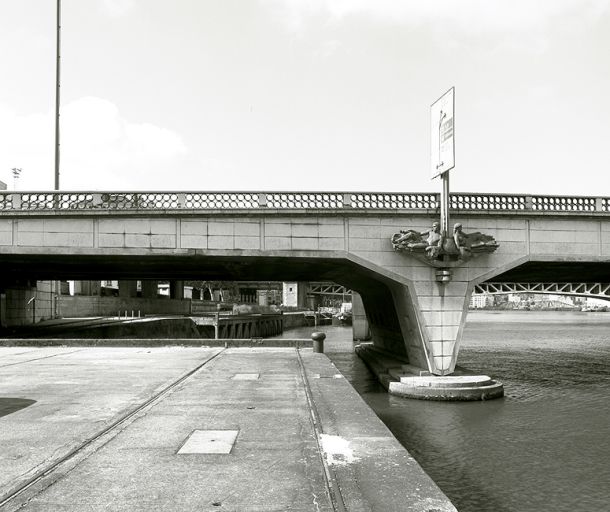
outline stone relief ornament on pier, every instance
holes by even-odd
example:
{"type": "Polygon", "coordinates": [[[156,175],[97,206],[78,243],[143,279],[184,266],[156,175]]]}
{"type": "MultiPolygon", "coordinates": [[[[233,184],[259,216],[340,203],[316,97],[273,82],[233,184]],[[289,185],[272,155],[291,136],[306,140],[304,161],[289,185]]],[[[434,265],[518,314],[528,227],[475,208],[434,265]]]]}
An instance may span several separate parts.
{"type": "Polygon", "coordinates": [[[434,222],[430,230],[420,232],[412,229],[402,230],[392,236],[391,240],[394,250],[411,254],[418,259],[436,267],[454,267],[466,262],[476,255],[493,252],[500,246],[493,237],[477,232],[468,234],[463,232],[461,223],[456,223],[451,236],[442,236],[439,222],[434,222]]]}

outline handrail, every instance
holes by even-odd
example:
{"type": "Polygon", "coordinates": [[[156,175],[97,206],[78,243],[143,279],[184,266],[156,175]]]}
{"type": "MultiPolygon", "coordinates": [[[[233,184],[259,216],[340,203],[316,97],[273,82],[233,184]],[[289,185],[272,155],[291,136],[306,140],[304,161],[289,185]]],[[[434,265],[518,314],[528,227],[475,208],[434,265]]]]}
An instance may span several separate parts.
{"type": "MultiPolygon", "coordinates": [[[[107,210],[280,210],[436,210],[440,207],[440,193],[378,192],[185,192],[117,191],[24,191],[16,192],[0,191],[0,211],[107,210]]],[[[450,198],[450,208],[455,212],[489,211],[506,212],[577,212],[610,213],[610,197],[553,196],[539,195],[464,193],[451,193],[450,198]]]]}

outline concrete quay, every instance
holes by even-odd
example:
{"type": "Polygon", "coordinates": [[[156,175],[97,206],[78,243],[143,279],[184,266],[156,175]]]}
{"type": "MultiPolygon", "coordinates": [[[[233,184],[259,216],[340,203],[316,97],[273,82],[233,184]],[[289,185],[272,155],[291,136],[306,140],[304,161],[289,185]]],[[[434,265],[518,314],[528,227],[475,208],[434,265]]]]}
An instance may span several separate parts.
{"type": "Polygon", "coordinates": [[[0,511],[237,511],[384,511],[444,512],[456,509],[353,389],[324,354],[313,353],[311,349],[275,348],[167,347],[0,347],[0,511]]]}

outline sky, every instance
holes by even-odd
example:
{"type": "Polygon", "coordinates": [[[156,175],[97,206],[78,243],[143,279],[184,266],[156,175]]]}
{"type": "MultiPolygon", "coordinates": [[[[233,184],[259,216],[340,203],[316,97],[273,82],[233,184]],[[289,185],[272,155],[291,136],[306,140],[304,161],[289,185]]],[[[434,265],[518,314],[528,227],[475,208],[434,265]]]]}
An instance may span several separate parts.
{"type": "MultiPolygon", "coordinates": [[[[62,0],[61,127],[60,190],[273,191],[337,191],[438,192],[442,184],[430,174],[430,104],[451,87],[455,87],[455,167],[450,173],[450,189],[456,192],[610,196],[610,0],[62,0]]],[[[52,190],[54,184],[55,0],[0,0],[0,179],[12,190],[52,190]],[[22,168],[20,178],[13,179],[11,168],[22,168]]]]}

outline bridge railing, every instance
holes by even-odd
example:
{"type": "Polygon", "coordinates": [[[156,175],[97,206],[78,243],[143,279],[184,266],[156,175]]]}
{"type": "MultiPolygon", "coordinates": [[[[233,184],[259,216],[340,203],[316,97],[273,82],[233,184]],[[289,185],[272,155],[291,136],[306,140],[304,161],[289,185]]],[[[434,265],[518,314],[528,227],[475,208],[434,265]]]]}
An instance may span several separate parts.
{"type": "MultiPolygon", "coordinates": [[[[440,194],[436,193],[297,192],[89,192],[85,191],[63,192],[4,192],[0,193],[0,211],[99,210],[392,210],[428,211],[440,209],[440,194]]],[[[453,193],[450,206],[453,211],[544,212],[579,212],[610,213],[610,198],[604,197],[554,196],[532,195],[462,193],[453,193]]]]}

